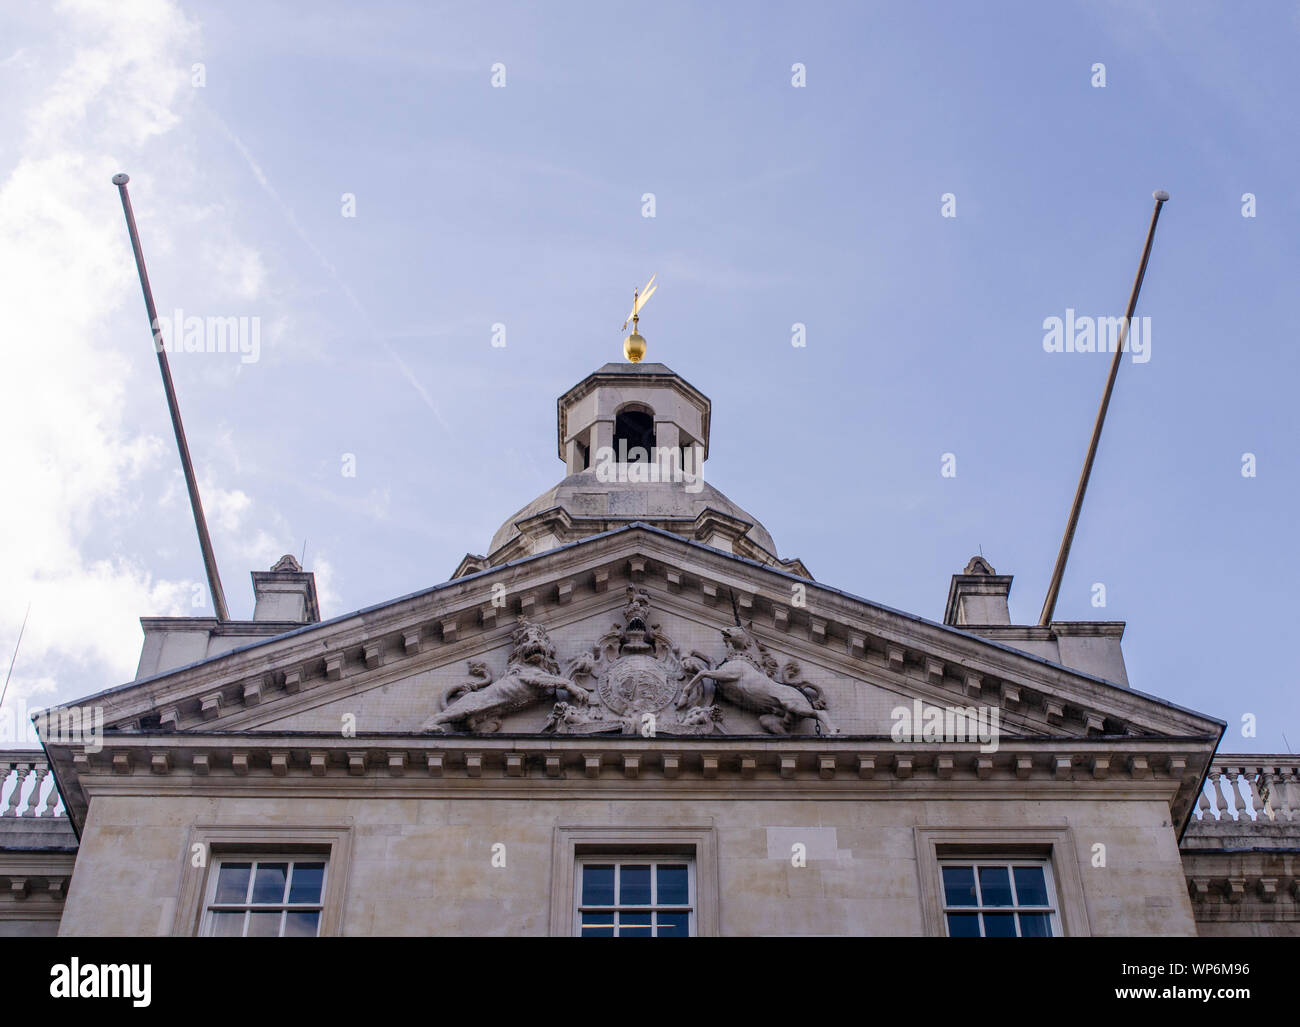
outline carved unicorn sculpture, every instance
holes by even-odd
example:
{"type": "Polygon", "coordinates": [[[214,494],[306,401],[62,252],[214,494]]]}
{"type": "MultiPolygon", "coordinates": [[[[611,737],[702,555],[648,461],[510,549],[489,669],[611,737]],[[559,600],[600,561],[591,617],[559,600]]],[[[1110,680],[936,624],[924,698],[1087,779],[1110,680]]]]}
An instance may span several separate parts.
{"type": "Polygon", "coordinates": [[[760,643],[743,626],[738,626],[721,629],[727,651],[722,663],[713,668],[702,667],[684,687],[677,708],[708,705],[707,685],[701,683],[706,679],[713,681],[722,697],[736,705],[758,711],[760,724],[771,734],[789,734],[797,719],[814,718],[824,734],[840,733],[823,709],[819,709],[800,688],[776,680],[763,669],[765,655],[760,643]]]}

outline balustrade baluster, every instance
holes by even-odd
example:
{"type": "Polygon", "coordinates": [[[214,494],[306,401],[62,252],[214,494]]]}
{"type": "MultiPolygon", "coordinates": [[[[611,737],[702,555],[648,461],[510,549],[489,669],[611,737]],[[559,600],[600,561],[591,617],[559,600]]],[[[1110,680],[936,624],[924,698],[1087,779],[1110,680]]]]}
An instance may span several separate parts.
{"type": "Polygon", "coordinates": [[[1265,802],[1259,786],[1261,775],[1259,768],[1249,767],[1242,767],[1245,783],[1248,792],[1252,814],[1252,819],[1258,821],[1265,818],[1265,802]]]}
{"type": "Polygon", "coordinates": [[[17,762],[12,765],[16,774],[16,778],[7,808],[0,812],[0,816],[9,816],[14,817],[18,816],[18,809],[21,803],[23,790],[26,779],[30,774],[33,764],[29,763],[17,762]]]}
{"type": "Polygon", "coordinates": [[[39,814],[41,790],[50,771],[49,766],[36,766],[29,776],[35,780],[29,796],[27,806],[21,816],[36,818],[39,814]]]}
{"type": "Polygon", "coordinates": [[[1228,789],[1230,796],[1232,819],[1236,820],[1249,819],[1246,813],[1246,804],[1241,789],[1242,767],[1224,767],[1224,774],[1228,781],[1228,789]]]}
{"type": "Polygon", "coordinates": [[[55,810],[59,803],[60,799],[57,783],[54,779],[51,767],[50,774],[51,782],[43,813],[41,815],[47,818],[56,816],[55,810]]]}
{"type": "Polygon", "coordinates": [[[1216,812],[1216,820],[1225,820],[1225,813],[1228,807],[1226,798],[1222,790],[1220,780],[1223,772],[1217,768],[1212,768],[1209,775],[1216,812]]]}
{"type": "Polygon", "coordinates": [[[1281,819],[1292,822],[1300,820],[1300,785],[1297,781],[1296,774],[1297,766],[1280,764],[1274,767],[1274,779],[1277,786],[1278,800],[1275,805],[1281,819]]]}
{"type": "Polygon", "coordinates": [[[35,750],[13,749],[0,749],[0,817],[31,818],[67,817],[67,810],[62,808],[53,768],[41,752],[35,750]]]}
{"type": "Polygon", "coordinates": [[[1208,793],[1208,781],[1200,792],[1195,807],[1195,815],[1198,821],[1204,821],[1208,814],[1212,813],[1210,801],[1208,793]]]}

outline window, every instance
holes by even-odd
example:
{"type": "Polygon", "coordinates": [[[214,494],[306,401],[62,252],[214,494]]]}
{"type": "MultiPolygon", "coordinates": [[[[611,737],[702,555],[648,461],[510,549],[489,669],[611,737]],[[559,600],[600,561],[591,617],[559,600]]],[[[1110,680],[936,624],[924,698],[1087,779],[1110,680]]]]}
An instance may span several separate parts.
{"type": "Polygon", "coordinates": [[[948,859],[940,862],[945,926],[948,937],[1052,937],[1061,935],[1050,865],[1046,860],[948,859]]]}
{"type": "Polygon", "coordinates": [[[1036,933],[1068,937],[1089,937],[1091,929],[1080,870],[1080,844],[1068,826],[1023,824],[1014,826],[982,825],[918,826],[914,828],[923,932],[929,936],[1032,936],[1036,933]]]}
{"type": "Polygon", "coordinates": [[[176,937],[222,933],[240,936],[306,934],[325,938],[342,934],[353,828],[351,824],[216,825],[203,823],[192,825],[186,847],[180,888],[171,930],[176,937]],[[279,873],[270,867],[283,867],[283,889],[272,898],[279,873]],[[207,859],[192,859],[194,853],[207,853],[207,859]],[[258,870],[266,868],[258,885],[258,870]],[[319,874],[319,886],[312,880],[319,874]]]}
{"type": "Polygon", "coordinates": [[[719,882],[716,833],[712,825],[642,825],[556,825],[553,836],[549,925],[550,936],[657,937],[684,936],[713,937],[718,935],[719,882]]]}
{"type": "Polygon", "coordinates": [[[224,857],[212,868],[204,908],[203,935],[223,937],[316,937],[320,930],[328,862],[321,857],[296,858],[258,857],[254,858],[224,857]]]}
{"type": "Polygon", "coordinates": [[[574,934],[583,937],[687,937],[695,934],[695,878],[693,860],[679,856],[659,858],[590,856],[579,858],[576,864],[574,934]]]}

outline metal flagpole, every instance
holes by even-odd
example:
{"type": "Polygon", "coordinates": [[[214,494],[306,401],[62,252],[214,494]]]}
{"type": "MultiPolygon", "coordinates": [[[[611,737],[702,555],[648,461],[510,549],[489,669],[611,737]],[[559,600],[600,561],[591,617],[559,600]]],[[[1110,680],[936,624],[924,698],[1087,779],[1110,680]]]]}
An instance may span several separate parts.
{"type": "Polygon", "coordinates": [[[200,498],[161,332],[127,187],[130,178],[124,172],[113,176],[112,183],[118,187],[141,283],[172,424],[175,434],[216,616],[219,621],[229,621],[229,614],[200,498]]]}
{"type": "Polygon", "coordinates": [[[1170,197],[1164,189],[1153,192],[1155,204],[1140,263],[1131,292],[1125,316],[1121,326],[1118,343],[1112,362],[1079,481],[1040,617],[1039,626],[1047,626],[1053,617],[1066,563],[1072,543],[1097,450],[1108,407],[1122,357],[1130,323],[1133,316],[1150,255],[1157,223],[1163,205],[1170,197]]]}

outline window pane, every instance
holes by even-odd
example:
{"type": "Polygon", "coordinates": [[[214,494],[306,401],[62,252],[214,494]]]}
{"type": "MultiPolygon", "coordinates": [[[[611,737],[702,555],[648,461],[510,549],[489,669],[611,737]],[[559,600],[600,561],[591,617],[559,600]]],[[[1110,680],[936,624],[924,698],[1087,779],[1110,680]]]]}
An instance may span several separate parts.
{"type": "Polygon", "coordinates": [[[316,903],[320,901],[325,867],[324,862],[298,862],[293,865],[289,896],[289,903],[316,903]]]}
{"type": "Polygon", "coordinates": [[[981,901],[983,906],[1012,906],[1012,899],[1008,867],[991,867],[981,866],[979,870],[979,877],[981,901]]]}
{"type": "Polygon", "coordinates": [[[582,912],[580,915],[581,937],[613,937],[614,932],[613,928],[614,916],[613,912],[582,912]]]}
{"type": "Polygon", "coordinates": [[[251,912],[247,937],[279,937],[282,913],[278,911],[274,912],[251,912]]]}
{"type": "Polygon", "coordinates": [[[1050,915],[1042,913],[1034,914],[1020,914],[1020,928],[1022,937],[1052,937],[1051,930],[1050,915]]]}
{"type": "Polygon", "coordinates": [[[688,905],[688,873],[686,865],[660,865],[657,869],[657,905],[688,905]]]}
{"type": "Polygon", "coordinates": [[[215,900],[215,904],[233,904],[246,902],[252,864],[246,863],[223,863],[219,870],[215,900]]]}
{"type": "Polygon", "coordinates": [[[946,905],[952,906],[976,906],[974,868],[969,866],[944,866],[942,870],[946,905]]]}
{"type": "Polygon", "coordinates": [[[657,916],[658,925],[657,932],[657,937],[687,937],[689,933],[689,912],[674,912],[670,913],[660,912],[657,916]]]}
{"type": "Polygon", "coordinates": [[[316,911],[289,911],[286,915],[284,937],[317,937],[320,913],[316,911]]]}
{"type": "Polygon", "coordinates": [[[651,900],[651,869],[649,865],[622,865],[620,869],[620,905],[648,905],[651,900]]]}
{"type": "Polygon", "coordinates": [[[256,869],[252,897],[252,903],[281,903],[284,898],[288,867],[288,863],[258,863],[256,869]]]}
{"type": "Polygon", "coordinates": [[[1019,906],[1041,906],[1050,905],[1044,872],[1042,866],[1014,867],[1015,886],[1019,906]]]}
{"type": "Polygon", "coordinates": [[[984,914],[985,937],[1016,937],[1015,916],[1011,914],[984,914]]]}
{"type": "Polygon", "coordinates": [[[949,937],[980,937],[978,914],[947,914],[949,937]]]}
{"type": "Polygon", "coordinates": [[[583,870],[582,905],[614,905],[614,867],[610,865],[584,865],[583,870]]]}
{"type": "Polygon", "coordinates": [[[620,914],[619,925],[619,937],[651,937],[651,913],[631,913],[625,912],[620,914]]]}
{"type": "Polygon", "coordinates": [[[242,936],[245,914],[242,910],[238,912],[214,912],[210,914],[211,918],[210,934],[215,937],[238,937],[242,936]]]}

